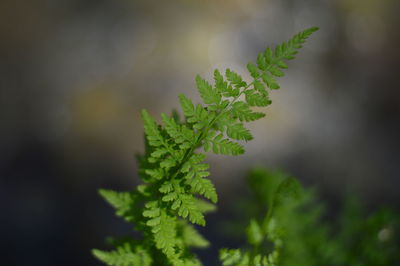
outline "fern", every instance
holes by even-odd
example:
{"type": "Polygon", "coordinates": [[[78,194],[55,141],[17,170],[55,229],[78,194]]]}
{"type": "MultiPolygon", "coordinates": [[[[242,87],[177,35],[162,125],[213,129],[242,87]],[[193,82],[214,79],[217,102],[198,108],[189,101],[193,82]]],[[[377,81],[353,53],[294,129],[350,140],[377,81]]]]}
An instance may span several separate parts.
{"type": "Polygon", "coordinates": [[[299,266],[376,265],[388,266],[397,265],[400,260],[400,215],[392,210],[384,208],[368,215],[364,211],[361,205],[355,199],[353,194],[346,202],[344,209],[335,211],[335,219],[326,219],[324,212],[325,206],[316,195],[315,190],[304,189],[299,182],[280,171],[269,171],[262,168],[251,169],[248,179],[253,197],[242,203],[239,210],[240,217],[257,217],[250,220],[246,230],[248,244],[240,249],[221,249],[220,254],[220,259],[224,265],[258,265],[261,258],[261,265],[299,266]],[[259,214],[264,214],[268,210],[267,215],[261,218],[259,214]]]}
{"type": "Polygon", "coordinates": [[[220,249],[220,259],[223,265],[233,265],[237,266],[241,265],[245,266],[249,265],[266,266],[274,266],[280,264],[280,258],[284,232],[283,228],[279,225],[277,223],[275,216],[275,209],[280,207],[282,205],[286,205],[287,201],[296,200],[297,202],[301,194],[301,188],[296,179],[290,177],[286,177],[279,181],[278,185],[273,188],[272,195],[270,198],[268,212],[262,221],[257,221],[256,219],[252,219],[246,229],[247,241],[251,247],[250,250],[244,251],[237,249],[220,249]],[[273,243],[273,248],[271,252],[267,253],[265,247],[267,243],[273,243]]]}
{"type": "MultiPolygon", "coordinates": [[[[219,70],[214,71],[214,85],[199,76],[196,77],[196,86],[204,103],[195,105],[185,94],[178,95],[185,119],[180,120],[176,114],[170,116],[161,114],[162,124],[158,126],[153,117],[145,110],[141,111],[145,135],[145,154],[138,156],[139,174],[143,182],[133,192],[119,192],[100,190],[100,194],[116,209],[117,215],[136,225],[136,229],[142,233],[143,237],[135,242],[126,242],[109,252],[94,250],[93,254],[100,260],[109,265],[200,265],[199,261],[191,251],[189,247],[205,247],[209,244],[190,224],[206,226],[204,214],[214,208],[212,204],[217,203],[218,197],[215,187],[209,179],[209,165],[203,162],[207,156],[198,149],[224,155],[239,155],[245,152],[241,142],[253,139],[251,132],[245,127],[245,122],[255,121],[264,117],[264,113],[254,111],[251,107],[265,107],[271,104],[268,91],[280,88],[275,78],[283,76],[283,69],[288,68],[284,60],[291,60],[305,41],[318,28],[310,28],[296,35],[290,40],[279,45],[273,50],[269,48],[258,56],[256,64],[249,63],[247,67],[253,80],[247,82],[238,74],[228,68],[223,76],[219,70]],[[203,198],[212,202],[207,202],[203,198]]],[[[274,265],[278,253],[264,255],[252,254],[229,250],[220,252],[223,265],[274,265]]],[[[269,231],[253,220],[248,230],[250,243],[257,246],[269,231]]]]}

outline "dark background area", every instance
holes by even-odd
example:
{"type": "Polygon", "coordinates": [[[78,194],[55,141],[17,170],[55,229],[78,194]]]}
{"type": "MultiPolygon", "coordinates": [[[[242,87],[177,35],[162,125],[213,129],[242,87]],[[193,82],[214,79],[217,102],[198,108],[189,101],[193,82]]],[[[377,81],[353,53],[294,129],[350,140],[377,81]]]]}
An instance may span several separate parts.
{"type": "Polygon", "coordinates": [[[101,265],[90,254],[90,248],[104,248],[104,237],[130,232],[130,226],[114,217],[112,209],[96,194],[99,187],[128,190],[139,182],[133,154],[143,151],[142,128],[139,113],[143,107],[155,116],[178,107],[177,94],[182,92],[199,101],[194,85],[194,76],[199,73],[210,80],[213,69],[229,67],[246,76],[245,65],[268,46],[280,43],[306,27],[319,25],[320,29],[308,42],[295,61],[290,62],[286,77],[280,80],[282,89],[272,94],[273,104],[267,109],[267,118],[250,125],[256,139],[246,145],[247,153],[239,157],[210,156],[212,176],[220,195],[219,212],[210,216],[206,235],[214,244],[212,248],[200,253],[206,265],[211,265],[221,245],[229,245],[230,238],[216,233],[221,224],[232,219],[230,211],[242,193],[245,172],[255,164],[284,169],[309,186],[317,186],[323,199],[328,201],[333,213],[341,205],[343,197],[349,193],[356,194],[371,211],[385,205],[399,210],[400,134],[400,51],[400,0],[208,0],[134,1],[123,0],[105,1],[39,1],[1,0],[0,7],[0,204],[1,265],[101,265]]]}

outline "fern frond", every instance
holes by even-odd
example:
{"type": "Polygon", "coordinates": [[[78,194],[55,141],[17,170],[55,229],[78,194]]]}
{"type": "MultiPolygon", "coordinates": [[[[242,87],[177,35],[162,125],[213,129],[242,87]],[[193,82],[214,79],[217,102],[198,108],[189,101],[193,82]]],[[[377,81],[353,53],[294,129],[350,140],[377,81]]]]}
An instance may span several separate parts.
{"type": "Polygon", "coordinates": [[[131,222],[137,221],[137,215],[138,217],[137,211],[134,206],[138,197],[138,195],[133,192],[117,192],[112,190],[100,189],[99,193],[110,205],[116,209],[116,215],[124,218],[126,221],[131,222]]]}
{"type": "Polygon", "coordinates": [[[259,254],[252,256],[251,252],[242,252],[238,249],[221,249],[219,258],[224,266],[277,266],[277,261],[275,257],[276,253],[272,253],[266,256],[259,254]]]}
{"type": "Polygon", "coordinates": [[[144,124],[144,129],[148,140],[150,145],[156,147],[162,146],[164,142],[164,140],[161,134],[155,121],[154,120],[146,110],[142,110],[142,117],[144,124]]]}
{"type": "Polygon", "coordinates": [[[194,177],[206,177],[210,175],[210,174],[207,170],[209,169],[209,165],[204,163],[200,163],[204,160],[205,156],[206,155],[199,153],[194,153],[182,166],[180,172],[185,174],[185,179],[190,179],[194,177]]]}
{"type": "Polygon", "coordinates": [[[215,188],[213,184],[210,180],[201,177],[197,177],[187,181],[186,183],[191,186],[191,190],[193,194],[194,193],[201,195],[215,203],[218,201],[218,196],[215,188]]]}
{"type": "Polygon", "coordinates": [[[243,140],[248,141],[253,139],[253,137],[249,130],[244,127],[242,123],[238,123],[236,124],[227,126],[227,128],[226,132],[227,136],[235,140],[243,140]]]}
{"type": "Polygon", "coordinates": [[[204,214],[208,213],[213,212],[217,209],[215,205],[210,203],[207,201],[200,199],[196,199],[196,203],[198,210],[204,214]]]}
{"type": "Polygon", "coordinates": [[[230,249],[222,249],[221,248],[219,257],[222,262],[222,265],[227,266],[231,265],[235,265],[240,262],[243,258],[240,250],[238,249],[232,250],[234,249],[228,250],[230,249]]]}
{"type": "Polygon", "coordinates": [[[216,154],[233,155],[239,155],[244,153],[244,147],[239,144],[235,142],[230,141],[227,139],[223,139],[223,135],[221,134],[208,141],[212,143],[213,148],[213,152],[216,154]]]}
{"type": "Polygon", "coordinates": [[[252,219],[246,231],[247,234],[247,238],[249,243],[256,246],[257,245],[261,244],[262,241],[264,237],[261,227],[256,220],[252,219]]]}
{"type": "Polygon", "coordinates": [[[134,254],[130,252],[120,251],[110,251],[110,252],[93,249],[92,252],[94,256],[108,265],[115,266],[121,266],[134,265],[134,263],[138,264],[138,257],[134,254]]]}
{"type": "Polygon", "coordinates": [[[227,69],[226,72],[226,77],[229,82],[237,89],[243,88],[247,86],[247,83],[244,81],[243,80],[241,76],[233,71],[229,69],[227,69]]]}
{"type": "Polygon", "coordinates": [[[116,250],[110,251],[105,251],[94,249],[92,250],[92,254],[101,261],[108,265],[113,266],[129,266],[134,265],[149,266],[153,264],[153,260],[148,252],[139,246],[133,248],[129,243],[125,243],[125,244],[117,247],[116,250]]]}
{"type": "Polygon", "coordinates": [[[263,73],[262,75],[262,79],[267,86],[271,89],[275,90],[280,88],[280,86],[277,82],[273,76],[268,73],[263,73]]]}
{"type": "Polygon", "coordinates": [[[209,242],[191,225],[184,222],[181,222],[180,226],[181,228],[182,239],[186,246],[191,247],[204,248],[209,246],[209,242]]]}
{"type": "Polygon", "coordinates": [[[242,101],[237,101],[239,102],[235,102],[232,107],[232,114],[236,117],[241,121],[245,121],[248,122],[257,120],[264,117],[266,115],[263,113],[257,112],[253,112],[250,108],[249,104],[246,103],[242,101]]]}
{"type": "Polygon", "coordinates": [[[178,144],[180,144],[180,148],[190,147],[193,143],[194,135],[193,131],[187,128],[186,125],[181,125],[177,124],[177,123],[173,117],[170,117],[165,114],[161,114],[162,118],[163,123],[164,121],[165,128],[170,137],[174,139],[174,141],[178,144]]]}
{"type": "Polygon", "coordinates": [[[217,68],[214,72],[214,75],[215,89],[219,92],[224,96],[226,97],[230,95],[229,94],[232,88],[229,88],[228,83],[225,81],[223,76],[217,68]]]}
{"type": "Polygon", "coordinates": [[[153,169],[147,169],[146,168],[145,173],[154,178],[158,180],[161,180],[165,175],[165,171],[161,168],[157,168],[153,169]]]}
{"type": "Polygon", "coordinates": [[[253,78],[258,81],[260,79],[271,89],[279,89],[280,87],[274,77],[280,77],[284,76],[282,69],[286,69],[288,67],[284,60],[292,60],[298,52],[302,45],[310,35],[318,29],[317,27],[312,27],[301,32],[297,34],[292,38],[288,41],[281,44],[277,45],[274,51],[270,48],[267,48],[265,52],[258,55],[257,60],[257,66],[251,63],[247,65],[248,70],[253,78]]]}
{"type": "MultiPolygon", "coordinates": [[[[245,92],[245,99],[247,104],[251,107],[265,107],[271,104],[271,102],[268,97],[268,94],[266,93],[258,93],[257,94],[256,89],[250,89],[245,92]]],[[[254,87],[256,87],[256,82],[255,80],[254,87]]]]}
{"type": "Polygon", "coordinates": [[[187,98],[184,94],[179,94],[179,99],[183,112],[186,117],[191,117],[193,116],[195,112],[195,108],[191,100],[187,98]]]}
{"type": "Polygon", "coordinates": [[[199,104],[195,107],[193,115],[187,118],[187,121],[191,124],[194,129],[200,130],[206,127],[210,121],[212,121],[215,115],[214,113],[209,113],[206,108],[205,108],[200,104],[199,104]]]}
{"type": "Polygon", "coordinates": [[[198,90],[205,104],[213,104],[217,105],[220,103],[221,97],[220,93],[216,90],[205,80],[198,75],[196,77],[196,82],[198,90]]]}
{"type": "MultiPolygon", "coordinates": [[[[265,107],[271,104],[269,97],[269,89],[279,89],[276,78],[284,75],[283,70],[288,67],[284,60],[291,60],[304,42],[316,28],[311,28],[296,35],[287,42],[277,46],[274,50],[269,48],[258,56],[256,64],[248,63],[247,68],[253,80],[245,81],[240,74],[228,69],[223,74],[218,70],[214,70],[214,85],[197,75],[195,80],[202,102],[195,104],[183,94],[178,95],[184,117],[180,118],[176,111],[171,115],[161,114],[162,124],[157,124],[154,118],[145,110],[141,112],[145,136],[145,154],[138,156],[139,174],[143,182],[134,192],[118,192],[101,189],[100,194],[115,208],[117,214],[134,223],[143,236],[135,248],[125,249],[119,245],[115,251],[94,251],[95,256],[110,265],[146,265],[152,262],[147,262],[136,247],[142,247],[143,252],[151,257],[156,265],[164,264],[178,266],[201,265],[188,247],[192,246],[207,246],[207,242],[189,223],[205,226],[206,222],[203,214],[214,210],[218,197],[215,187],[209,179],[209,165],[204,162],[206,156],[196,150],[203,148],[205,152],[227,155],[239,155],[245,152],[241,142],[253,139],[251,132],[246,128],[244,123],[258,120],[265,116],[265,113],[253,111],[252,107],[265,107]]],[[[226,250],[220,254],[224,265],[274,265],[269,256],[237,250],[226,250]]],[[[254,219],[247,230],[249,241],[254,246],[259,245],[265,237],[266,232],[273,232],[272,222],[259,224],[254,219]]],[[[276,205],[281,201],[280,194],[287,192],[291,185],[287,183],[276,197],[276,205]]]]}
{"type": "Polygon", "coordinates": [[[181,194],[183,195],[180,195],[178,200],[174,202],[179,202],[178,207],[178,215],[182,217],[183,218],[189,217],[190,222],[203,226],[205,226],[206,222],[205,221],[204,216],[197,206],[195,198],[191,195],[185,194],[181,194]]]}
{"type": "Polygon", "coordinates": [[[171,168],[177,165],[178,161],[174,158],[171,156],[172,157],[168,157],[162,160],[159,165],[160,165],[160,167],[165,169],[167,171],[171,168]]]}
{"type": "Polygon", "coordinates": [[[157,248],[161,250],[167,257],[172,258],[176,257],[175,251],[176,241],[176,219],[168,215],[164,209],[158,207],[156,203],[145,204],[148,209],[143,212],[143,216],[151,218],[146,224],[150,227],[153,234],[155,243],[157,248]]]}

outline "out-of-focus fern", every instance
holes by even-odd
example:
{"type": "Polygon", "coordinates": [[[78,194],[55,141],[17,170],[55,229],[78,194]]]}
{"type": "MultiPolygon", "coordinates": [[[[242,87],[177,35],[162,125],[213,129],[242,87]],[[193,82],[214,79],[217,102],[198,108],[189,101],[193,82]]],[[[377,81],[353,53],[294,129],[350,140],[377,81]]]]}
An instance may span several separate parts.
{"type": "Polygon", "coordinates": [[[334,219],[323,219],[324,205],[317,198],[314,192],[303,188],[287,175],[279,171],[268,171],[262,168],[256,168],[249,173],[248,180],[254,197],[245,207],[252,212],[247,214],[251,217],[259,217],[259,213],[268,213],[261,224],[251,220],[247,230],[248,242],[249,246],[241,250],[222,250],[220,256],[221,260],[227,265],[247,265],[318,266],[322,265],[331,266],[347,265],[352,266],[371,266],[375,265],[384,266],[400,265],[400,218],[398,214],[387,209],[382,209],[367,216],[355,198],[347,199],[344,210],[334,219]],[[265,256],[273,256],[279,262],[273,265],[268,261],[258,265],[254,260],[252,264],[240,264],[246,261],[248,257],[265,256]]]}
{"type": "MultiPolygon", "coordinates": [[[[144,237],[135,241],[120,243],[114,251],[105,251],[93,250],[93,254],[99,259],[109,265],[200,265],[199,261],[191,252],[190,247],[206,247],[207,243],[190,223],[202,226],[206,224],[204,215],[218,199],[215,187],[209,179],[208,164],[204,163],[206,156],[199,149],[225,155],[240,155],[246,150],[238,141],[250,141],[253,137],[249,130],[244,126],[244,122],[254,121],[264,117],[264,113],[252,111],[252,107],[265,107],[271,104],[268,88],[273,90],[279,88],[276,78],[284,75],[283,71],[287,66],[285,61],[293,59],[298,50],[306,40],[318,28],[310,28],[296,35],[287,42],[279,45],[273,50],[269,48],[258,56],[256,64],[249,63],[247,67],[252,79],[249,83],[239,75],[228,68],[223,76],[219,70],[214,71],[214,85],[199,76],[196,77],[196,85],[204,104],[195,104],[183,94],[178,95],[184,116],[183,121],[176,115],[161,114],[162,124],[158,125],[148,111],[142,110],[142,116],[146,138],[144,155],[138,156],[139,174],[143,182],[135,190],[128,192],[118,192],[101,189],[100,194],[116,209],[117,215],[134,224],[136,228],[144,237]]],[[[274,265],[276,258],[275,252],[266,257],[247,253],[237,255],[236,251],[223,252],[225,266],[238,255],[242,265],[259,265],[267,263],[274,265]]],[[[269,229],[269,227],[254,221],[249,230],[249,237],[256,248],[269,229]]],[[[277,197],[276,202],[281,201],[277,197]]]]}
{"type": "Polygon", "coordinates": [[[392,210],[387,208],[383,208],[374,213],[367,214],[359,202],[354,197],[350,197],[345,203],[344,210],[340,216],[339,223],[341,230],[335,239],[343,249],[340,254],[342,264],[351,265],[365,265],[369,266],[376,265],[384,266],[395,265],[400,265],[400,215],[392,210]]]}
{"type": "Polygon", "coordinates": [[[262,178],[255,181],[255,194],[263,201],[258,201],[255,205],[268,206],[268,211],[260,210],[257,213],[266,213],[265,217],[258,222],[254,217],[246,228],[247,241],[250,247],[244,250],[236,249],[233,250],[225,249],[220,250],[220,259],[224,265],[247,265],[272,266],[281,265],[281,256],[283,244],[284,228],[278,223],[281,222],[277,218],[277,214],[282,207],[292,206],[296,202],[300,201],[303,193],[300,185],[296,179],[290,177],[278,175],[273,177],[278,177],[280,178],[267,179],[264,174],[267,173],[258,169],[253,171],[251,177],[262,178]]]}

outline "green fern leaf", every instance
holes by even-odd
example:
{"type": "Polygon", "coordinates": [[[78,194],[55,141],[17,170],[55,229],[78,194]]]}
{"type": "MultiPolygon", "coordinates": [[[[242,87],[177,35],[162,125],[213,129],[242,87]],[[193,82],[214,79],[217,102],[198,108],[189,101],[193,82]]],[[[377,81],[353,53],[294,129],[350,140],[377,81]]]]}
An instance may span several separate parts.
{"type": "Polygon", "coordinates": [[[229,82],[237,89],[242,88],[247,86],[247,83],[244,81],[243,80],[241,76],[233,71],[229,69],[227,69],[226,72],[226,76],[229,82]]]}
{"type": "MultiPolygon", "coordinates": [[[[268,47],[264,53],[265,61],[268,64],[272,64],[273,62],[273,56],[274,54],[271,48],[268,47]]],[[[262,56],[261,54],[260,56],[262,56]]]]}
{"type": "Polygon", "coordinates": [[[182,225],[182,237],[184,242],[187,246],[200,248],[204,248],[209,246],[209,242],[200,234],[198,232],[192,225],[185,223],[183,224],[182,225]]]}
{"type": "Polygon", "coordinates": [[[201,177],[197,177],[187,181],[187,184],[191,186],[191,189],[192,193],[196,193],[202,195],[206,198],[210,200],[215,204],[218,200],[218,196],[216,192],[216,190],[213,184],[210,180],[201,177]]]}
{"type": "Polygon", "coordinates": [[[265,72],[262,76],[263,81],[265,82],[270,89],[274,89],[275,90],[280,88],[279,84],[276,81],[270,74],[266,73],[265,72]]]}
{"type": "Polygon", "coordinates": [[[197,198],[196,201],[197,209],[202,213],[207,213],[214,212],[216,210],[216,206],[213,204],[204,200],[200,199],[197,198]]]}
{"type": "Polygon", "coordinates": [[[238,124],[230,125],[227,128],[227,135],[231,138],[237,140],[243,140],[248,141],[253,139],[253,137],[249,130],[244,127],[242,123],[236,123],[238,124]]]}
{"type": "Polygon", "coordinates": [[[176,166],[177,162],[174,158],[170,157],[167,158],[162,161],[161,160],[160,166],[161,168],[165,168],[167,170],[175,166],[176,166]]]}
{"type": "Polygon", "coordinates": [[[262,263],[262,256],[259,254],[258,254],[254,257],[253,261],[253,265],[256,266],[263,266],[262,263]]]}
{"type": "Polygon", "coordinates": [[[157,248],[161,250],[166,256],[171,258],[175,257],[176,233],[176,220],[172,217],[167,214],[165,210],[161,209],[160,214],[157,218],[154,218],[148,221],[147,224],[148,226],[152,227],[152,233],[154,234],[154,238],[157,248]],[[150,224],[149,221],[153,221],[150,224]]]}
{"type": "Polygon", "coordinates": [[[147,209],[144,211],[143,212],[143,216],[145,217],[152,218],[159,217],[160,215],[160,208],[155,208],[151,209],[147,209]]]}
{"type": "Polygon", "coordinates": [[[239,155],[244,153],[244,147],[239,144],[235,142],[232,142],[227,139],[222,139],[223,137],[222,135],[218,135],[218,136],[211,140],[209,141],[212,143],[213,147],[213,151],[215,154],[234,155],[239,155]]]}
{"type": "Polygon", "coordinates": [[[166,182],[162,184],[162,185],[159,189],[160,192],[166,194],[164,193],[168,193],[172,191],[173,191],[173,183],[169,181],[166,181],[166,182]]]}
{"type": "MultiPolygon", "coordinates": [[[[216,154],[235,155],[244,154],[244,147],[235,141],[247,141],[253,138],[250,132],[243,123],[257,120],[264,117],[263,113],[253,111],[250,107],[265,107],[271,103],[267,89],[278,89],[279,85],[275,78],[285,75],[282,70],[287,68],[285,61],[293,59],[304,42],[316,28],[311,28],[296,35],[291,39],[258,55],[256,64],[248,63],[247,69],[253,79],[248,83],[237,73],[229,69],[222,75],[218,69],[214,71],[214,86],[199,76],[196,77],[196,85],[203,102],[196,105],[183,94],[178,97],[185,117],[181,119],[176,111],[170,116],[161,113],[162,122],[159,126],[152,116],[145,110],[141,112],[145,134],[145,154],[138,157],[139,174],[143,182],[134,192],[118,192],[100,189],[100,193],[116,210],[117,215],[137,225],[137,230],[143,234],[138,241],[113,245],[117,248],[112,251],[93,250],[94,256],[109,265],[150,265],[199,266],[200,262],[190,250],[190,246],[203,247],[209,243],[187,222],[204,226],[205,222],[204,214],[214,210],[218,197],[213,183],[207,178],[210,174],[208,164],[204,163],[205,155],[196,151],[201,147],[207,152],[212,150],[216,154]],[[202,200],[203,197],[211,201],[202,200]]],[[[271,266],[277,264],[277,251],[264,256],[255,251],[251,252],[242,252],[238,250],[225,250],[220,253],[224,265],[256,265],[271,266]]],[[[249,242],[256,247],[261,246],[266,233],[275,246],[281,239],[273,218],[264,221],[261,227],[255,220],[251,221],[247,231],[249,242]]],[[[276,191],[271,208],[279,204],[287,197],[291,197],[296,188],[290,180],[281,184],[276,191]]]]}
{"type": "Polygon", "coordinates": [[[184,218],[189,217],[189,219],[192,223],[197,224],[203,226],[205,226],[206,222],[205,221],[204,216],[198,208],[195,198],[191,195],[185,194],[183,194],[179,196],[180,201],[180,205],[178,211],[178,215],[184,218]]]}
{"type": "Polygon", "coordinates": [[[253,219],[252,219],[246,231],[247,235],[248,242],[253,245],[258,246],[262,241],[264,237],[263,234],[262,230],[259,224],[253,219]]]}
{"type": "Polygon", "coordinates": [[[154,178],[158,180],[161,180],[164,176],[164,170],[160,168],[155,168],[157,169],[147,169],[146,168],[145,173],[154,178]]]}
{"type": "MultiPolygon", "coordinates": [[[[200,153],[195,153],[182,165],[181,170],[182,173],[187,173],[194,165],[198,164],[204,160],[206,156],[204,154],[200,153]]],[[[201,169],[203,170],[208,169],[208,164],[207,166],[205,169],[201,169]]]]}
{"type": "Polygon", "coordinates": [[[218,92],[217,90],[213,89],[213,88],[208,82],[203,79],[198,75],[196,77],[196,82],[198,90],[205,104],[214,104],[218,105],[219,104],[221,100],[221,96],[218,92]]]}
{"type": "Polygon", "coordinates": [[[250,89],[252,90],[247,90],[245,93],[245,97],[246,103],[250,106],[263,107],[267,106],[271,104],[271,102],[268,97],[267,94],[264,94],[256,93],[254,89],[250,89]]]}
{"type": "Polygon", "coordinates": [[[195,108],[191,100],[187,98],[184,94],[180,94],[179,96],[179,100],[184,114],[186,117],[190,117],[194,115],[195,111],[195,108]]]}
{"type": "Polygon", "coordinates": [[[272,66],[268,69],[270,73],[274,76],[279,77],[283,77],[284,75],[284,74],[278,67],[272,66]]]}
{"type": "Polygon", "coordinates": [[[108,265],[113,266],[122,266],[141,265],[146,266],[146,265],[150,266],[152,262],[152,261],[151,257],[147,254],[141,254],[139,255],[134,253],[122,251],[110,251],[110,252],[94,249],[93,251],[92,249],[92,254],[101,261],[108,265]]]}
{"type": "Polygon", "coordinates": [[[259,78],[260,76],[260,74],[256,66],[251,63],[248,63],[247,66],[248,71],[249,71],[251,76],[255,79],[259,78]]]}
{"type": "MultiPolygon", "coordinates": [[[[178,199],[178,194],[176,192],[172,192],[170,193],[169,193],[166,195],[162,197],[162,201],[167,202],[173,201],[177,199],[178,199]]],[[[173,207],[172,207],[172,209],[177,209],[173,207]]]]}
{"type": "Polygon", "coordinates": [[[194,115],[190,117],[186,120],[190,123],[193,124],[193,128],[200,130],[207,126],[208,122],[214,118],[214,115],[210,113],[200,104],[198,104],[195,109],[194,115]]]}
{"type": "Polygon", "coordinates": [[[133,209],[137,196],[134,192],[118,192],[111,190],[101,189],[100,188],[99,193],[110,205],[116,209],[116,215],[122,217],[126,220],[130,222],[136,220],[135,217],[135,213],[133,209]]]}
{"type": "Polygon", "coordinates": [[[151,153],[151,157],[155,158],[159,158],[168,153],[169,151],[165,148],[160,148],[151,153]]]}
{"type": "Polygon", "coordinates": [[[239,262],[242,258],[242,255],[239,249],[232,250],[226,249],[222,249],[221,248],[219,257],[222,262],[222,265],[227,266],[234,265],[239,262]]]}
{"type": "Polygon", "coordinates": [[[166,114],[162,113],[161,116],[162,116],[162,120],[165,126],[165,128],[170,137],[172,137],[176,143],[180,143],[187,142],[189,143],[189,147],[193,140],[194,135],[192,131],[188,129],[185,125],[178,125],[173,117],[168,117],[166,114]]]}
{"type": "Polygon", "coordinates": [[[262,79],[267,85],[270,89],[279,89],[280,87],[274,78],[274,77],[281,77],[285,74],[279,69],[285,69],[289,66],[282,60],[292,60],[297,53],[297,50],[302,47],[302,45],[309,36],[319,28],[313,27],[299,33],[287,42],[277,45],[273,52],[271,48],[267,48],[265,52],[258,55],[257,60],[257,65],[258,69],[263,73],[261,74],[259,73],[254,65],[248,65],[248,70],[257,83],[260,75],[262,79]]]}
{"type": "Polygon", "coordinates": [[[257,58],[257,64],[258,68],[262,71],[265,71],[267,68],[267,63],[265,57],[264,58],[263,54],[259,54],[257,58]]]}
{"type": "Polygon", "coordinates": [[[94,249],[92,250],[92,254],[101,261],[108,265],[113,266],[128,266],[135,265],[148,266],[152,265],[153,260],[149,254],[147,250],[143,249],[140,245],[133,247],[129,242],[125,242],[115,248],[117,250],[109,251],[105,251],[94,249]]]}
{"type": "Polygon", "coordinates": [[[214,72],[214,76],[215,86],[216,90],[222,94],[222,95],[227,96],[231,93],[232,88],[229,87],[227,82],[224,81],[224,77],[222,75],[217,68],[214,72]]]}
{"type": "Polygon", "coordinates": [[[163,138],[154,120],[146,110],[142,110],[142,120],[143,118],[145,132],[150,145],[156,147],[163,145],[163,138]]]}
{"type": "Polygon", "coordinates": [[[264,84],[259,80],[254,80],[253,85],[255,90],[259,92],[263,95],[268,95],[268,91],[265,88],[264,84]]]}
{"type": "Polygon", "coordinates": [[[239,118],[240,121],[246,121],[246,122],[258,120],[266,115],[264,113],[256,112],[252,112],[248,104],[242,101],[237,101],[239,102],[235,102],[232,107],[232,113],[235,117],[239,118]]]}
{"type": "Polygon", "coordinates": [[[280,183],[275,193],[274,202],[274,206],[276,206],[282,204],[285,200],[298,199],[302,196],[301,190],[301,186],[296,178],[288,177],[280,183]]]}
{"type": "Polygon", "coordinates": [[[301,32],[296,35],[287,42],[277,46],[275,50],[275,54],[279,59],[279,57],[284,58],[288,60],[290,60],[294,59],[294,55],[297,54],[297,50],[301,48],[303,43],[304,43],[309,36],[314,32],[318,30],[318,27],[312,27],[301,32]]]}

